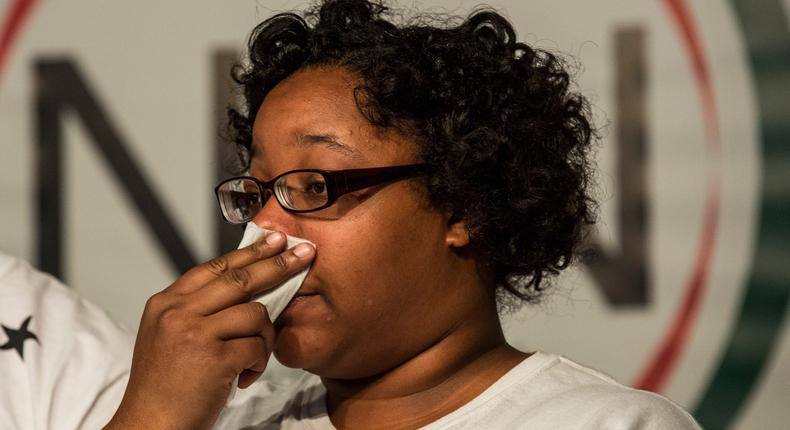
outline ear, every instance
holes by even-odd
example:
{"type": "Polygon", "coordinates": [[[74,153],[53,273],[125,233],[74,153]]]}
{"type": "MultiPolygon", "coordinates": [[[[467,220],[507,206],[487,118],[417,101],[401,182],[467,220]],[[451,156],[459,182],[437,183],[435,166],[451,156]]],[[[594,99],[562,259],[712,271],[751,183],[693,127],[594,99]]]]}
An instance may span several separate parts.
{"type": "Polygon", "coordinates": [[[461,248],[469,244],[470,240],[469,233],[466,224],[463,219],[459,219],[454,215],[449,215],[447,223],[446,244],[451,247],[461,248]]]}

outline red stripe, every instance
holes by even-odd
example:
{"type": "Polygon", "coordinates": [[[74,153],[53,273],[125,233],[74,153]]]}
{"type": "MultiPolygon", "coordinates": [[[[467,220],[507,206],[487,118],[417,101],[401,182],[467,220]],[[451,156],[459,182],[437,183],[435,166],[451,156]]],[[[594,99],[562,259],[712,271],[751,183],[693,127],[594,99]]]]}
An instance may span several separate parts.
{"type": "Polygon", "coordinates": [[[703,218],[703,224],[698,251],[682,303],[677,312],[671,325],[659,347],[636,384],[638,388],[654,391],[661,391],[666,385],[686,347],[689,334],[697,320],[699,309],[707,284],[715,243],[720,202],[720,149],[718,116],[712,83],[705,58],[696,29],[684,0],[664,0],[680,29],[687,52],[690,56],[701,101],[706,138],[706,149],[712,166],[709,170],[703,218]]]}
{"type": "Polygon", "coordinates": [[[9,57],[13,43],[21,28],[24,21],[31,11],[37,0],[17,0],[10,5],[10,7],[2,26],[0,36],[0,82],[2,82],[2,78],[6,63],[9,57]]]}

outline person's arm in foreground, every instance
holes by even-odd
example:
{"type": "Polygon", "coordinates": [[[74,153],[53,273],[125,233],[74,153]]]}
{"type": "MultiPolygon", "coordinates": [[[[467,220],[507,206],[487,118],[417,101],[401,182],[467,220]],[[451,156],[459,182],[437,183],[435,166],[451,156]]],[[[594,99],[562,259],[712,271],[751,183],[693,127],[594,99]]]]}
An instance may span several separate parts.
{"type": "Polygon", "coordinates": [[[132,332],[112,319],[106,312],[79,295],[75,288],[68,288],[57,279],[32,267],[28,262],[0,251],[0,353],[0,429],[95,429],[106,423],[118,408],[128,377],[134,338],[132,332]]]}
{"type": "Polygon", "coordinates": [[[274,339],[274,329],[263,304],[249,301],[253,296],[279,284],[309,264],[316,252],[312,246],[304,244],[283,252],[285,242],[283,234],[277,233],[249,247],[231,252],[192,269],[167,288],[151,297],[146,304],[136,341],[129,383],[119,409],[105,429],[155,428],[159,429],[182,428],[198,429],[211,427],[224,406],[236,377],[240,376],[239,387],[245,388],[257,379],[266,367],[274,339]]]}

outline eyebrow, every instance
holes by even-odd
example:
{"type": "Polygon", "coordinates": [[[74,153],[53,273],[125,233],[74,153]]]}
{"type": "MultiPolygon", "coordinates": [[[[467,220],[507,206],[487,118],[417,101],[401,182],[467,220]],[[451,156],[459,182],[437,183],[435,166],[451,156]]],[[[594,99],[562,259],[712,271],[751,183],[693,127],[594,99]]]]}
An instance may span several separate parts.
{"type": "Polygon", "coordinates": [[[307,146],[319,144],[324,145],[329,149],[353,158],[365,160],[365,156],[357,150],[339,140],[336,135],[328,134],[305,134],[297,136],[297,143],[303,146],[307,146]]]}

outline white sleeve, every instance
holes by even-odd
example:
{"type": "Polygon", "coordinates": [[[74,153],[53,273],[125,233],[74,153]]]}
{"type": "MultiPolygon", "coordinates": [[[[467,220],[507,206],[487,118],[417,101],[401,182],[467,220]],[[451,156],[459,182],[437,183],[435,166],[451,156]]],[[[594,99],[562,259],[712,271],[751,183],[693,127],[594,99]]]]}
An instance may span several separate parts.
{"type": "Polygon", "coordinates": [[[128,377],[134,340],[131,332],[113,321],[105,312],[64,286],[56,279],[34,269],[26,262],[0,253],[0,369],[0,428],[21,429],[97,429],[104,425],[114,413],[122,397],[128,377]]]}
{"type": "Polygon", "coordinates": [[[701,428],[690,414],[674,403],[663,397],[647,391],[629,390],[631,391],[618,395],[609,397],[602,401],[603,405],[593,413],[589,420],[578,428],[597,428],[615,430],[661,430],[665,429],[682,430],[700,430],[701,428]]]}

